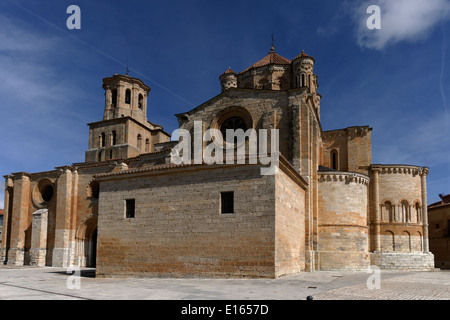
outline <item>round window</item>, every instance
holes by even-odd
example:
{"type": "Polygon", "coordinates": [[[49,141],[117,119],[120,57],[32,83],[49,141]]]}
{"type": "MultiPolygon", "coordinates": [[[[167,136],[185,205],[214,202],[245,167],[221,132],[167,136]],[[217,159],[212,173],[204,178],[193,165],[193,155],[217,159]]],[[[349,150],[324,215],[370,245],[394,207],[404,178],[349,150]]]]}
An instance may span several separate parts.
{"type": "Polygon", "coordinates": [[[247,130],[247,126],[244,120],[240,117],[236,116],[231,116],[233,117],[228,118],[224,121],[223,122],[220,127],[220,130],[225,141],[226,141],[226,129],[230,129],[234,130],[241,129],[245,132],[247,130]]]}
{"type": "Polygon", "coordinates": [[[46,202],[50,202],[53,197],[53,195],[54,191],[52,186],[51,185],[47,185],[43,188],[42,193],[42,199],[46,202]]]}
{"type": "Polygon", "coordinates": [[[40,180],[39,180],[33,189],[32,195],[32,199],[34,204],[37,208],[43,208],[47,207],[54,197],[55,192],[53,183],[49,179],[45,178],[40,180]]]}

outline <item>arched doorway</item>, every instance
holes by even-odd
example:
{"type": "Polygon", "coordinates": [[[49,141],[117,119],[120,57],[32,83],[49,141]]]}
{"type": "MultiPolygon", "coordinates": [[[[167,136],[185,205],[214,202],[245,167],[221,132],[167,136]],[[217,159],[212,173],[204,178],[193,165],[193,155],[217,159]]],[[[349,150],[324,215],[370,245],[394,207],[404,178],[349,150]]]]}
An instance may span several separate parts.
{"type": "Polygon", "coordinates": [[[77,255],[78,265],[81,267],[95,267],[97,258],[97,216],[91,216],[82,222],[77,231],[76,237],[77,243],[77,255]]]}

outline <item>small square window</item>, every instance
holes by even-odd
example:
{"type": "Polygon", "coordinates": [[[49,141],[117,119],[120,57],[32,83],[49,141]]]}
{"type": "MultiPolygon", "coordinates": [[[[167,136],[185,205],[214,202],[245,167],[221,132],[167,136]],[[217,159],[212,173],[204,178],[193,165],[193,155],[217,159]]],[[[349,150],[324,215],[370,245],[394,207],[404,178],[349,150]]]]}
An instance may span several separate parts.
{"type": "Polygon", "coordinates": [[[135,218],[135,199],[127,199],[126,202],[126,218],[135,218]]]}
{"type": "Polygon", "coordinates": [[[230,214],[234,213],[234,192],[221,192],[221,213],[224,214],[230,214]]]}

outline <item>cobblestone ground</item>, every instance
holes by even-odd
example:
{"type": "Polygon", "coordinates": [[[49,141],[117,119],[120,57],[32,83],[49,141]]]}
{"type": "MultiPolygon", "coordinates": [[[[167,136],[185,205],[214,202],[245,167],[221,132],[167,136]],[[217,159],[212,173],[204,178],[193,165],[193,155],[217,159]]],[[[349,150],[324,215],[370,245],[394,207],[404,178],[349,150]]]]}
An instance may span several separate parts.
{"type": "Polygon", "coordinates": [[[324,272],[304,273],[272,279],[172,279],[150,278],[116,279],[95,278],[95,269],[82,269],[78,278],[63,268],[44,268],[0,266],[0,300],[169,300],[305,300],[310,295],[316,300],[450,300],[450,271],[418,272],[380,271],[379,278],[374,279],[374,274],[362,272],[324,272]]]}
{"type": "Polygon", "coordinates": [[[400,273],[396,272],[384,273],[382,271],[380,284],[379,288],[369,289],[366,283],[362,284],[349,285],[345,285],[341,287],[328,290],[313,296],[318,300],[414,300],[450,300],[450,272],[410,272],[400,273]]]}

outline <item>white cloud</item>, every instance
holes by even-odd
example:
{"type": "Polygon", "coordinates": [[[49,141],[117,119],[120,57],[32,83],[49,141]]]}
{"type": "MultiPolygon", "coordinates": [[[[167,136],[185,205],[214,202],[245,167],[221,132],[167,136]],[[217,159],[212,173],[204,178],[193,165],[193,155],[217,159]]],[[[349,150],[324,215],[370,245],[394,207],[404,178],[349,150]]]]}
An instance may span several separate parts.
{"type": "Polygon", "coordinates": [[[1,45],[0,52],[11,52],[15,54],[20,53],[37,53],[41,54],[45,51],[49,51],[55,43],[55,38],[49,36],[45,37],[34,31],[33,26],[23,20],[14,19],[0,13],[0,24],[2,27],[0,30],[0,41],[1,45]]]}
{"type": "Polygon", "coordinates": [[[404,41],[412,42],[425,39],[431,30],[440,22],[450,18],[450,0],[371,0],[366,2],[355,10],[354,17],[358,24],[356,35],[358,44],[363,47],[381,50],[388,46],[404,41]],[[370,5],[378,5],[381,10],[381,29],[377,29],[369,30],[366,25],[367,19],[371,16],[365,12],[370,5]]]}

